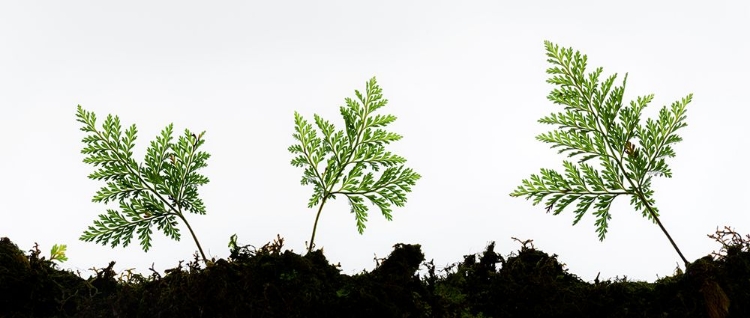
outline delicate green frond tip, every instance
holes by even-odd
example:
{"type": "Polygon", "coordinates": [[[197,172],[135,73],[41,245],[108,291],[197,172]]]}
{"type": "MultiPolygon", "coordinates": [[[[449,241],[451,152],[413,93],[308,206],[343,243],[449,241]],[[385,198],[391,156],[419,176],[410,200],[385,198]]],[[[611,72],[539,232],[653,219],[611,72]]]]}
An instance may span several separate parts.
{"type": "Polygon", "coordinates": [[[50,261],[55,261],[64,262],[68,260],[68,259],[66,255],[67,245],[63,244],[57,245],[59,244],[54,244],[51,249],[50,254],[50,261]]]}
{"type": "MultiPolygon", "coordinates": [[[[396,116],[373,113],[388,104],[388,100],[383,98],[381,89],[374,77],[366,82],[364,94],[355,89],[355,98],[345,98],[345,106],[339,107],[344,123],[341,129],[336,129],[334,124],[316,114],[312,125],[295,111],[295,131],[292,136],[297,142],[287,149],[293,154],[292,165],[303,169],[301,185],[313,185],[313,192],[307,204],[310,208],[319,205],[318,217],[325,202],[340,194],[347,198],[351,212],[354,216],[359,233],[363,233],[367,219],[369,208],[366,201],[377,207],[386,219],[391,220],[392,205],[403,206],[406,201],[406,194],[421,176],[403,165],[407,159],[385,150],[386,145],[401,139],[401,135],[385,130],[385,127],[396,120],[396,116]]],[[[309,247],[313,247],[317,218],[309,247]]]]}
{"type": "Polygon", "coordinates": [[[512,192],[511,196],[532,199],[534,205],[544,202],[545,210],[556,215],[572,205],[575,214],[573,225],[577,224],[589,210],[594,214],[597,233],[601,241],[605,238],[611,216],[609,212],[613,200],[620,196],[630,196],[632,205],[648,219],[658,222],[658,210],[652,197],[651,182],[654,176],[671,177],[671,171],[664,158],[675,156],[673,145],[682,140],[675,132],[686,125],[685,106],[693,99],[691,94],[667,107],[661,108],[658,118],[641,120],[643,109],[653,100],[653,95],[644,95],[628,103],[622,102],[627,76],[623,80],[621,85],[615,85],[616,74],[600,80],[603,71],[602,67],[587,73],[587,56],[570,48],[562,48],[546,40],[544,44],[550,67],[546,70],[550,76],[547,81],[555,86],[548,96],[549,101],[563,106],[563,110],[539,119],[540,123],[554,125],[558,129],[536,136],[537,140],[547,143],[573,161],[563,161],[564,171],[560,172],[550,169],[541,169],[540,174],[533,174],[512,192]]]}

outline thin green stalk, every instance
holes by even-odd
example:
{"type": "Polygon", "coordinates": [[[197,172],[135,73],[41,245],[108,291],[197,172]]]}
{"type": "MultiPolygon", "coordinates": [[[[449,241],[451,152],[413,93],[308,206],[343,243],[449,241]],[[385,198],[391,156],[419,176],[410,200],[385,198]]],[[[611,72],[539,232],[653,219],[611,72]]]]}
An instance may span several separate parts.
{"type": "Polygon", "coordinates": [[[308,248],[308,253],[312,252],[312,250],[314,247],[314,240],[315,238],[317,225],[323,208],[327,200],[328,196],[324,196],[319,207],[315,220],[313,229],[312,234],[308,248]]]}
{"type": "Polygon", "coordinates": [[[660,228],[667,237],[673,247],[679,255],[683,261],[686,267],[689,265],[689,261],[685,257],[672,238],[659,219],[649,203],[645,199],[645,197],[641,191],[638,191],[637,193],[639,197],[645,205],[650,214],[654,219],[660,228]]]}
{"type": "Polygon", "coordinates": [[[193,230],[186,218],[180,213],[177,213],[178,217],[183,220],[187,227],[196,244],[204,262],[204,264],[208,262],[207,258],[193,230]]]}

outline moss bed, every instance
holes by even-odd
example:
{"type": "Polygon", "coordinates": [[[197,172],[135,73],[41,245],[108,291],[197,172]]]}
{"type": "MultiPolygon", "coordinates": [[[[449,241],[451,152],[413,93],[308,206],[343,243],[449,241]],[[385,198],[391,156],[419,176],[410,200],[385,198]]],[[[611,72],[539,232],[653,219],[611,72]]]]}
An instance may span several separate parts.
{"type": "Polygon", "coordinates": [[[196,260],[169,270],[163,276],[156,272],[148,276],[113,272],[114,261],[87,279],[67,270],[58,270],[53,263],[44,259],[36,248],[26,254],[7,238],[1,238],[0,247],[0,317],[712,317],[750,317],[750,254],[747,241],[725,243],[722,253],[710,255],[692,262],[685,272],[662,278],[653,283],[621,279],[587,282],[568,272],[556,258],[534,248],[527,240],[520,250],[504,257],[495,252],[493,242],[480,255],[470,255],[437,275],[434,263],[426,261],[419,245],[397,244],[390,255],[381,261],[374,270],[350,276],[343,274],[337,266],[330,264],[321,251],[300,255],[283,249],[283,239],[279,238],[259,249],[240,247],[232,251],[230,258],[216,260],[204,268],[196,260]],[[428,270],[419,275],[420,267],[428,270]]]}

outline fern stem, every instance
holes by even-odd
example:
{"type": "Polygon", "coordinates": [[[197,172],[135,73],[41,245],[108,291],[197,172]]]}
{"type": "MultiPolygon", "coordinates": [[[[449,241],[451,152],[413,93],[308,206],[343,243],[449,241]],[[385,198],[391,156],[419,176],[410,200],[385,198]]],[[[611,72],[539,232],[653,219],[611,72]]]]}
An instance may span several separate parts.
{"type": "Polygon", "coordinates": [[[670,235],[657,216],[642,193],[642,192],[638,191],[637,193],[639,197],[645,205],[645,207],[656,222],[657,224],[669,240],[671,244],[683,261],[686,267],[686,269],[689,264],[688,260],[684,256],[670,235]]]}
{"type": "Polygon", "coordinates": [[[325,204],[328,197],[326,194],[323,198],[318,210],[315,220],[313,229],[312,234],[308,248],[308,253],[312,252],[312,250],[314,246],[314,241],[316,233],[317,226],[322,210],[322,209],[325,204]]]}
{"type": "Polygon", "coordinates": [[[197,246],[203,260],[206,264],[208,261],[204,252],[192,228],[187,220],[181,213],[177,213],[176,215],[181,219],[183,220],[187,227],[197,246]]]}

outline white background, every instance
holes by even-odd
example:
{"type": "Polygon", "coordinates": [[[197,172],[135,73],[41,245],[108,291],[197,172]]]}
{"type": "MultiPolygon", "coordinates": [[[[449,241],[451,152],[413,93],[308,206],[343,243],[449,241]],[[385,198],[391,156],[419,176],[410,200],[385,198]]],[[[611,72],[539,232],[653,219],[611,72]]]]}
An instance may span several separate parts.
{"type": "Polygon", "coordinates": [[[721,247],[705,236],[726,224],[749,233],[747,152],[748,114],[750,3],[743,1],[514,1],[458,2],[430,1],[258,1],[226,2],[146,1],[111,2],[91,1],[5,2],[0,5],[0,236],[7,236],[26,251],[37,241],[46,255],[54,243],[67,243],[69,260],[61,268],[83,271],[117,260],[116,270],[131,268],[147,273],[152,263],[159,272],[192,258],[195,246],[183,224],[179,243],[155,231],[153,249],[144,254],[136,239],[125,249],[80,242],[77,237],[108,207],[90,200],[102,182],[86,179],[94,168],[82,162],[83,133],[75,119],[76,104],[97,113],[100,124],[108,113],[119,115],[124,125],[138,124],[136,159],[141,162],[148,143],[171,121],[177,130],[207,131],[204,150],[212,154],[203,173],[212,181],[199,190],[208,208],[207,216],[187,215],[208,255],[226,259],[228,238],[236,232],[241,243],[260,246],[281,234],[291,250],[303,252],[317,211],[306,207],[312,188],[299,185],[302,169],[290,166],[294,110],[311,120],[315,112],[341,126],[338,107],[375,75],[390,102],[382,111],[399,117],[388,129],[405,137],[388,149],[409,159],[407,164],[422,175],[405,208],[396,208],[389,223],[373,208],[364,235],[359,235],[345,200],[332,201],[323,211],[316,241],[332,263],[340,262],[346,275],[374,268],[373,257],[386,257],[395,243],[420,243],[427,259],[441,266],[462,260],[462,255],[482,252],[489,241],[497,241],[497,251],[505,255],[521,247],[510,238],[533,239],[535,247],[553,255],[584,280],[620,276],[650,281],[673,273],[680,259],[658,227],[635,212],[624,197],[614,202],[608,237],[600,243],[590,214],[574,227],[572,209],[555,216],[509,193],[541,167],[561,169],[563,157],[533,137],[555,127],[536,123],[539,118],[562,108],[547,101],[545,39],[589,54],[589,68],[604,66],[605,74],[630,72],[626,99],[655,92],[648,116],[690,92],[695,93],[675,159],[669,160],[675,177],[654,180],[655,197],[665,226],[691,262],[721,247]]]}

